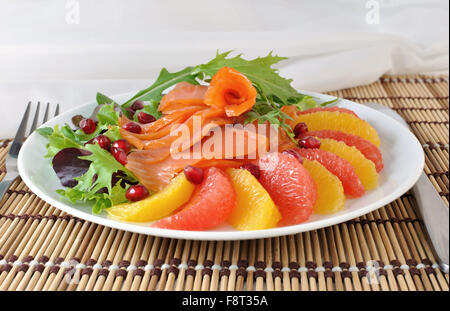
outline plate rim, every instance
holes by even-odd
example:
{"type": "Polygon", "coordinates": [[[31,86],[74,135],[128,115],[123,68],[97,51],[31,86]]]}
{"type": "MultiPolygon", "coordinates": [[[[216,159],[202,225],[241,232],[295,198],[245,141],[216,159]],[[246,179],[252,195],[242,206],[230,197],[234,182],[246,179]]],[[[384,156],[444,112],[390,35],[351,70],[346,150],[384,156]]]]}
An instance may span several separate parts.
{"type": "MultiPolygon", "coordinates": [[[[407,128],[396,120],[391,117],[371,108],[355,102],[341,98],[338,106],[343,103],[350,103],[350,105],[359,105],[376,113],[381,115],[399,127],[412,138],[417,147],[421,150],[420,163],[418,163],[417,170],[402,187],[398,187],[389,195],[356,210],[345,213],[336,217],[316,221],[309,223],[305,223],[289,226],[261,230],[243,231],[195,231],[163,229],[129,223],[90,214],[55,199],[48,195],[37,187],[25,171],[24,156],[23,150],[26,150],[29,143],[37,133],[35,132],[25,141],[19,153],[18,160],[18,168],[20,176],[29,189],[41,199],[58,209],[76,217],[82,219],[111,228],[128,231],[141,234],[150,235],[167,238],[171,238],[197,240],[212,240],[216,241],[257,239],[281,236],[300,233],[319,229],[342,223],[369,213],[390,203],[398,198],[405,193],[416,183],[424,168],[425,158],[422,147],[416,136],[407,128]]],[[[92,105],[96,101],[92,101],[77,106],[63,113],[59,116],[67,115],[81,109],[86,106],[92,105]]],[[[305,91],[299,91],[305,94],[322,98],[334,98],[332,96],[315,92],[305,91]]],[[[113,99],[133,94],[135,92],[128,92],[109,96],[113,99]]],[[[40,127],[44,127],[56,118],[52,118],[40,127]]]]}

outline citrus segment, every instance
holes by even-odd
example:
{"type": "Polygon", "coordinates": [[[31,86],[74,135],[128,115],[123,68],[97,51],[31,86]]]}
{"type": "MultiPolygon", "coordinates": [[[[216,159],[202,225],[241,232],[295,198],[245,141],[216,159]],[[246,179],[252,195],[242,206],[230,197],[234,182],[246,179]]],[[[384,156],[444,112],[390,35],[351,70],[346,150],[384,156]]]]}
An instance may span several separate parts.
{"type": "Polygon", "coordinates": [[[303,161],[303,165],[308,171],[316,183],[317,189],[317,199],[314,205],[314,213],[323,214],[328,214],[338,212],[344,208],[345,199],[344,190],[341,181],[334,175],[318,162],[305,159],[303,161]]]}
{"type": "Polygon", "coordinates": [[[373,162],[365,158],[363,154],[355,147],[351,147],[342,142],[330,139],[320,139],[321,143],[320,149],[325,150],[331,152],[348,161],[354,168],[356,173],[364,186],[365,190],[370,190],[375,189],[378,185],[378,174],[376,170],[375,166],[373,162]]]}
{"type": "Polygon", "coordinates": [[[144,222],[153,221],[168,216],[179,207],[188,201],[195,187],[193,184],[188,181],[183,173],[181,173],[174,178],[163,190],[143,200],[131,203],[126,203],[113,206],[107,209],[106,210],[110,217],[115,219],[127,221],[144,222]]]}
{"type": "Polygon", "coordinates": [[[378,147],[380,146],[380,140],[378,134],[374,128],[367,122],[358,118],[351,114],[347,113],[324,111],[298,115],[293,123],[296,124],[300,122],[303,122],[307,124],[309,131],[330,130],[336,130],[355,135],[368,140],[378,147]]]}
{"type": "Polygon", "coordinates": [[[236,204],[236,194],[231,182],[222,170],[213,167],[204,170],[204,178],[201,184],[197,186],[191,198],[180,211],[173,215],[159,220],[152,225],[161,228],[180,230],[206,230],[214,228],[224,222],[231,214],[236,204]]]}
{"type": "Polygon", "coordinates": [[[360,197],[365,194],[365,189],[354,169],[352,165],[347,161],[338,156],[337,155],[327,151],[319,149],[298,149],[297,147],[296,151],[303,157],[310,160],[316,160],[336,176],[337,176],[343,185],[344,191],[345,194],[354,197],[360,197]]]}
{"type": "Polygon", "coordinates": [[[260,175],[259,181],[269,194],[280,211],[282,218],[279,223],[281,225],[292,225],[300,223],[307,220],[310,216],[317,196],[315,183],[311,176],[308,172],[295,157],[287,154],[275,153],[269,153],[259,159],[260,175]]]}
{"type": "Polygon", "coordinates": [[[236,192],[236,206],[228,220],[229,223],[235,228],[239,230],[260,230],[275,227],[278,222],[281,218],[281,216],[273,201],[267,192],[253,175],[248,170],[242,169],[236,169],[230,168],[226,170],[228,174],[236,192]]]}
{"type": "Polygon", "coordinates": [[[307,136],[313,136],[319,138],[328,138],[344,142],[346,145],[356,147],[366,158],[370,160],[375,164],[377,172],[380,172],[383,168],[383,164],[382,155],[380,149],[373,144],[369,141],[361,137],[339,131],[331,130],[322,130],[320,131],[312,131],[304,133],[299,136],[299,139],[303,138],[307,136]]]}
{"type": "Polygon", "coordinates": [[[327,111],[330,112],[336,112],[347,113],[359,118],[355,112],[349,109],[341,107],[333,106],[331,107],[318,107],[305,110],[299,112],[298,114],[306,114],[310,113],[327,111]]]}

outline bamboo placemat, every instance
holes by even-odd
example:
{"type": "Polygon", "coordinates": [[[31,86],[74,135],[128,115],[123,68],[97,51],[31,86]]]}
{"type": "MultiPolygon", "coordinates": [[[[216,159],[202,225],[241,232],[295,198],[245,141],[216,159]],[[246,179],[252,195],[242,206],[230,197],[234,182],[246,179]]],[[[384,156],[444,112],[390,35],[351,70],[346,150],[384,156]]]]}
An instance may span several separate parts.
{"type": "MultiPolygon", "coordinates": [[[[289,236],[247,241],[197,241],[170,239],[142,235],[109,228],[75,218],[58,210],[41,200],[27,188],[21,180],[17,180],[0,203],[0,290],[257,290],[294,290],[311,291],[318,290],[343,291],[449,290],[449,276],[438,269],[432,249],[416,211],[414,197],[408,193],[385,207],[351,221],[319,230],[289,236]]],[[[375,101],[394,108],[406,119],[423,146],[426,157],[425,171],[447,205],[449,201],[449,92],[448,77],[406,76],[385,76],[373,84],[332,92],[330,94],[359,102],[375,101]]],[[[0,145],[0,179],[5,175],[4,162],[10,141],[2,141],[0,145]]]]}

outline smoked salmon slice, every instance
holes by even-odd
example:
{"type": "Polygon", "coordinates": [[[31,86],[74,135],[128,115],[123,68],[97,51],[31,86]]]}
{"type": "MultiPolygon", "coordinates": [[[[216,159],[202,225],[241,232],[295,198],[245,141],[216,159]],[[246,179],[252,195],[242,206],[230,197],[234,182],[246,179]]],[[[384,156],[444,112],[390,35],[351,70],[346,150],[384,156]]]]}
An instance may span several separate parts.
{"type": "Polygon", "coordinates": [[[239,116],[248,111],[254,106],[256,98],[257,92],[251,81],[246,76],[230,67],[222,67],[213,77],[205,95],[204,102],[207,106],[223,109],[228,117],[232,117],[239,116]]]}
{"type": "Polygon", "coordinates": [[[201,85],[194,85],[190,83],[186,82],[181,82],[176,85],[174,89],[167,94],[163,96],[163,97],[159,105],[159,109],[162,113],[166,113],[177,110],[182,106],[193,106],[197,105],[201,106],[204,105],[204,96],[207,91],[208,87],[201,85]]]}
{"type": "Polygon", "coordinates": [[[256,158],[258,153],[264,154],[266,150],[263,149],[267,146],[266,137],[250,131],[236,130],[245,132],[240,134],[244,137],[244,145],[249,147],[240,149],[234,148],[231,155],[226,153],[226,143],[234,143],[235,132],[221,131],[224,136],[220,142],[220,148],[213,148],[204,153],[202,149],[214,146],[214,136],[211,136],[195,143],[191,148],[178,152],[172,153],[164,148],[160,148],[149,150],[140,150],[133,152],[128,155],[128,162],[126,166],[129,170],[133,172],[142,184],[149,189],[153,191],[160,191],[187,165],[197,165],[198,162],[201,167],[217,166],[222,167],[238,167],[247,160],[246,158],[256,158]],[[202,151],[199,157],[195,157],[195,151],[197,147],[202,151]]]}
{"type": "Polygon", "coordinates": [[[208,109],[204,106],[188,106],[181,109],[175,111],[170,114],[164,116],[154,122],[146,124],[141,125],[142,131],[145,133],[152,133],[159,130],[164,127],[171,124],[178,122],[183,122],[187,119],[193,114],[203,110],[208,109]]]}

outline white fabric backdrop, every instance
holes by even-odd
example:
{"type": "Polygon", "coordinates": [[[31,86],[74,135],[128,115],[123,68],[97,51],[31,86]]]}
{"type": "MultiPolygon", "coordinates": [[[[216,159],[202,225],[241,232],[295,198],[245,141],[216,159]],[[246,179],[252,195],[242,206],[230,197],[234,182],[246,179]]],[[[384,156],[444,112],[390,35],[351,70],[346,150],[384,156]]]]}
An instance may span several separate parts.
{"type": "Polygon", "coordinates": [[[24,106],[29,100],[59,102],[63,111],[94,98],[96,91],[112,94],[135,90],[148,86],[163,65],[172,70],[207,61],[212,58],[217,50],[235,49],[249,58],[266,54],[271,50],[280,55],[290,57],[278,65],[284,76],[295,79],[293,85],[300,89],[323,91],[369,83],[385,73],[446,73],[448,69],[449,2],[445,0],[377,0],[282,1],[250,0],[211,1],[205,0],[176,1],[60,0],[28,1],[24,0],[0,0],[0,113],[2,120],[0,127],[0,137],[12,136],[24,106]]]}

